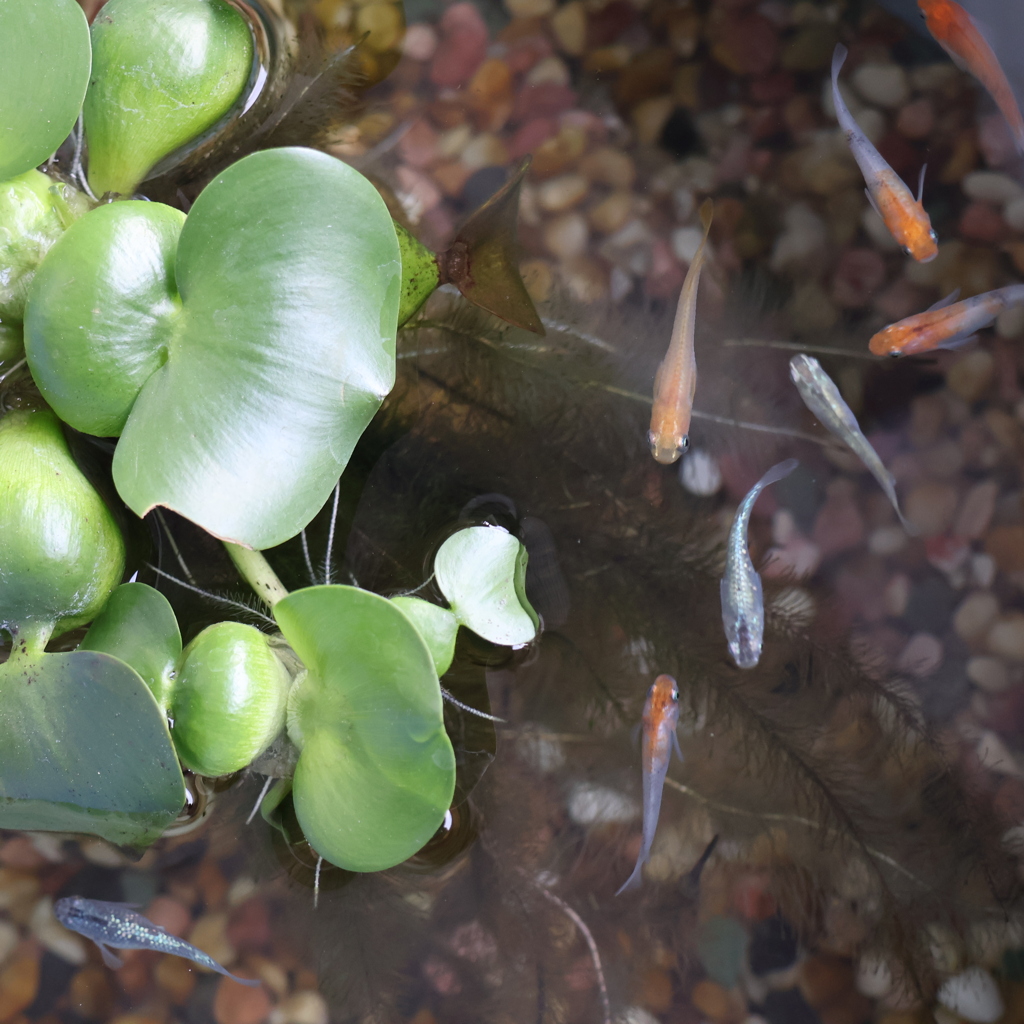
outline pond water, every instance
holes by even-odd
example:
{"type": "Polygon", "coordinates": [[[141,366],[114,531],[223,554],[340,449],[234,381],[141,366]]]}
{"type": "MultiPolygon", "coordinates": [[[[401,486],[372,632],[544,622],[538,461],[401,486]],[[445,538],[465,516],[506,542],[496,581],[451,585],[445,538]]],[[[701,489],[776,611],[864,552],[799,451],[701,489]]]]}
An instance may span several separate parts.
{"type": "MultiPolygon", "coordinates": [[[[986,95],[909,19],[869,2],[513,0],[448,6],[417,0],[399,8],[319,0],[291,11],[299,39],[338,48],[370,32],[364,67],[377,84],[340,98],[324,146],[373,176],[421,240],[442,251],[461,220],[497,190],[522,155],[534,154],[521,201],[522,272],[548,328],[544,337],[508,327],[442,288],[399,338],[399,383],[359,445],[337,493],[303,538],[267,554],[286,587],[347,581],[388,595],[420,586],[440,544],[460,523],[496,523],[519,535],[531,553],[526,590],[545,626],[534,646],[509,653],[461,633],[445,713],[458,764],[457,794],[446,827],[410,862],[374,876],[341,872],[254,815],[264,775],[193,781],[194,810],[137,862],[98,840],[8,834],[0,847],[0,1020],[311,1024],[590,1024],[755,1024],[1024,1020],[1024,939],[1018,899],[1024,818],[1024,397],[1020,389],[1022,310],[1008,309],[973,347],[883,363],[866,352],[872,333],[959,288],[963,298],[1019,280],[1024,270],[1024,185],[1008,131],[986,95]],[[830,106],[828,70],[837,40],[849,46],[846,102],[881,152],[909,183],[927,161],[924,199],[941,244],[935,261],[918,265],[901,254],[870,207],[830,106]],[[653,462],[646,441],[653,377],[668,344],[676,298],[701,236],[696,208],[710,194],[716,211],[697,310],[698,378],[689,453],[673,467],[653,462]],[[130,951],[118,973],[54,923],[51,900],[70,894],[129,902],[262,987],[249,990],[170,956],[130,951]],[[767,624],[761,664],[740,672],[726,652],[719,593],[726,537],[738,503],[769,466],[791,456],[800,467],[761,496],[749,527],[753,564],[763,569],[767,624]],[[671,761],[653,851],[641,888],[615,896],[636,862],[641,840],[641,759],[637,732],[648,688],[660,672],[678,680],[680,758],[671,761]],[[889,469],[916,536],[904,532],[877,481],[808,414],[788,376],[796,350],[819,356],[889,469]]],[[[242,588],[222,549],[170,514],[139,540],[139,560],[233,602],[242,588]]],[[[212,620],[245,613],[140,569],[173,603],[186,641],[212,620]]]]}

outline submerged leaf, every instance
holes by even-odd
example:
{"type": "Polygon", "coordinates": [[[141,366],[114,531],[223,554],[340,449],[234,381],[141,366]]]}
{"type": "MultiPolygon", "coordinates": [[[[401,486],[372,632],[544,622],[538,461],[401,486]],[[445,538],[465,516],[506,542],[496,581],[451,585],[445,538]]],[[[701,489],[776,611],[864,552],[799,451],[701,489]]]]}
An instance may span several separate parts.
{"type": "Polygon", "coordinates": [[[440,688],[429,650],[413,624],[392,602],[369,592],[345,586],[318,586],[294,592],[277,603],[273,611],[286,638],[308,668],[289,696],[288,732],[301,751],[293,782],[294,809],[304,834],[317,853],[342,868],[363,872],[382,870],[403,861],[421,848],[439,828],[453,796],[455,776],[454,752],[444,729],[440,688]]]}
{"type": "Polygon", "coordinates": [[[155,839],[174,819],[185,802],[184,783],[170,739],[164,714],[138,673],[111,655],[92,651],[47,654],[16,651],[0,668],[0,824],[1,828],[91,833],[115,843],[141,847],[155,839]]]}
{"type": "Polygon", "coordinates": [[[532,642],[538,629],[536,615],[525,596],[526,549],[517,539],[500,527],[478,526],[458,531],[446,540],[435,556],[434,568],[438,586],[450,603],[456,619],[483,638],[497,644],[517,646],[532,642]]]}

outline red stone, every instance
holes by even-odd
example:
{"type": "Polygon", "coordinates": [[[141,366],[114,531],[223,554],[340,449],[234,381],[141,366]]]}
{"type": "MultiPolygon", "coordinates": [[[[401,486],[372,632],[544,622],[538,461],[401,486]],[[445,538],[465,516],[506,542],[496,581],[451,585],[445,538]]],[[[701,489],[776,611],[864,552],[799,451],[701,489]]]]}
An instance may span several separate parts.
{"type": "Polygon", "coordinates": [[[399,154],[406,163],[419,168],[427,167],[435,161],[437,157],[438,134],[424,118],[416,118],[412,122],[399,141],[397,147],[399,154]]]}
{"type": "Polygon", "coordinates": [[[431,63],[430,78],[435,86],[455,88],[468,82],[485,57],[489,41],[489,34],[484,20],[473,4],[469,2],[458,2],[447,8],[440,22],[441,41],[431,63]]]}
{"type": "Polygon", "coordinates": [[[588,22],[587,37],[587,49],[590,50],[606,46],[614,42],[636,21],[639,12],[636,6],[626,0],[610,0],[612,1],[591,15],[588,22]]]}
{"type": "Polygon", "coordinates": [[[226,928],[227,939],[238,952],[263,952],[270,944],[272,937],[270,918],[265,902],[259,898],[251,898],[232,910],[226,928]]]}
{"type": "Polygon", "coordinates": [[[753,12],[744,14],[730,14],[724,19],[712,48],[712,54],[717,61],[736,74],[765,75],[775,66],[779,48],[778,32],[774,24],[760,13],[753,12]]]}
{"type": "Polygon", "coordinates": [[[778,69],[766,75],[752,79],[749,84],[749,94],[752,103],[763,104],[781,103],[789,99],[796,91],[795,77],[790,71],[778,69]]]}
{"type": "Polygon", "coordinates": [[[920,170],[925,161],[925,155],[900,133],[893,128],[882,138],[877,147],[880,154],[903,179],[910,184],[915,194],[920,170]]]}
{"type": "Polygon", "coordinates": [[[660,237],[655,237],[652,243],[651,256],[651,264],[644,283],[644,292],[649,298],[676,299],[682,286],[684,274],[668,243],[660,237]]]}
{"type": "Polygon", "coordinates": [[[174,936],[181,937],[188,931],[192,918],[190,910],[179,901],[169,896],[157,896],[145,910],[145,916],[174,936]]]}
{"type": "Polygon", "coordinates": [[[971,202],[964,210],[960,218],[958,229],[961,236],[969,240],[990,243],[999,242],[1007,236],[1009,230],[998,209],[989,203],[981,202],[971,202]]]}
{"type": "Polygon", "coordinates": [[[558,130],[558,123],[552,118],[546,117],[532,119],[524,123],[515,133],[507,144],[507,148],[510,156],[513,160],[517,160],[532,152],[546,140],[555,136],[558,130]]]}
{"type": "Polygon", "coordinates": [[[758,872],[741,874],[734,883],[732,893],[732,906],[739,915],[749,921],[760,921],[771,917],[777,910],[776,901],[768,889],[769,879],[766,873],[758,872]]]}
{"type": "Polygon", "coordinates": [[[832,298],[840,307],[854,309],[864,307],[871,297],[885,281],[886,269],[884,259],[876,250],[867,248],[848,248],[842,253],[833,279],[832,298]]]}
{"type": "Polygon", "coordinates": [[[820,509],[815,522],[812,538],[821,550],[822,558],[826,559],[837,553],[857,547],[863,540],[865,533],[864,520],[852,498],[845,495],[830,495],[820,509]]]}
{"type": "Polygon", "coordinates": [[[513,74],[521,74],[527,72],[537,63],[554,52],[551,42],[545,36],[534,35],[518,40],[510,45],[507,53],[504,58],[513,74]]]}
{"type": "Polygon", "coordinates": [[[568,86],[552,82],[544,82],[536,85],[526,86],[522,89],[516,99],[513,114],[513,121],[519,122],[538,117],[549,117],[558,115],[574,107],[577,100],[577,93],[568,86]]]}

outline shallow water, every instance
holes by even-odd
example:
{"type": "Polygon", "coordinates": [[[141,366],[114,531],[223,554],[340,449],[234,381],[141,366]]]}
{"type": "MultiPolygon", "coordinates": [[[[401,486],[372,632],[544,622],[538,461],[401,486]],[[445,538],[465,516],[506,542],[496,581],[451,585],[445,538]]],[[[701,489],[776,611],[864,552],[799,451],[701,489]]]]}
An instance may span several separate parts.
{"type": "MultiPolygon", "coordinates": [[[[606,4],[481,6],[493,67],[452,85],[445,73],[467,55],[437,6],[409,6],[409,52],[331,139],[332,149],[382,180],[423,240],[443,248],[459,220],[499,186],[531,123],[538,139],[520,221],[528,283],[548,323],[545,338],[508,328],[444,292],[429,301],[422,324],[400,333],[398,383],[343,475],[335,524],[327,508],[309,529],[310,568],[297,541],[267,556],[289,589],[330,578],[389,594],[419,586],[441,541],[461,522],[495,522],[520,535],[531,553],[528,592],[546,627],[530,650],[508,653],[463,634],[445,688],[498,723],[445,706],[459,771],[451,824],[407,864],[375,876],[344,873],[249,814],[265,781],[258,773],[198,784],[195,818],[134,863],[97,841],[11,835],[0,848],[8,962],[0,971],[0,1017],[292,1024],[331,1022],[793,1022],[927,1019],[939,983],[972,964],[994,971],[1009,1022],[1024,1012],[1018,907],[1024,713],[1024,525],[1019,340],[1024,320],[1007,316],[972,350],[889,364],[859,358],[875,329],[961,287],[967,295],[1017,279],[1024,261],[1012,186],[1020,174],[986,102],[920,33],[871,4],[626,4],[606,4]],[[901,87],[855,109],[908,181],[929,160],[925,199],[944,248],[933,265],[907,267],[866,213],[859,179],[820,97],[833,42],[842,37],[856,67],[884,64],[901,87]],[[645,446],[651,381],[665,347],[700,197],[716,197],[713,255],[698,304],[698,384],[688,477],[653,462],[645,446]],[[54,929],[45,899],[70,894],[138,903],[235,970],[265,980],[258,996],[177,960],[137,952],[116,975],[100,967],[96,951],[54,929]],[[760,498],[750,532],[755,565],[764,569],[768,625],[761,665],[742,673],[727,658],[718,595],[724,539],[738,501],[769,465],[792,455],[801,467],[760,498]],[[682,763],[673,762],[643,889],[616,897],[640,847],[640,755],[634,735],[648,686],[661,671],[680,681],[682,763]],[[792,344],[820,355],[889,468],[920,537],[906,537],[875,481],[808,416],[786,374],[792,344]],[[998,170],[1005,200],[971,171],[998,170]]],[[[231,599],[242,590],[221,549],[170,515],[139,540],[139,559],[231,599]]],[[[323,0],[298,11],[299,39],[325,24],[335,47],[369,14],[323,0]]],[[[142,569],[173,600],[186,642],[226,610],[142,569]]]]}

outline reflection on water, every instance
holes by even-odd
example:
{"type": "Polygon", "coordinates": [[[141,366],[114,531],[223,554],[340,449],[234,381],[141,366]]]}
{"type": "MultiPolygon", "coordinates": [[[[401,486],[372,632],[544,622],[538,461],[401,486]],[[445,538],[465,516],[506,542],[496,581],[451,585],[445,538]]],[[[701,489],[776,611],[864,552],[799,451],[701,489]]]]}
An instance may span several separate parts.
{"type": "MultiPolygon", "coordinates": [[[[1024,1000],[1018,901],[1024,711],[1024,520],[1018,342],[1024,319],[1011,309],[975,349],[890,364],[861,359],[872,332],[959,287],[967,296],[1016,279],[1024,262],[1020,170],[972,86],[927,40],[872,4],[597,3],[508,0],[506,6],[408,4],[406,56],[329,143],[390,187],[419,236],[440,249],[525,151],[535,153],[521,218],[527,281],[549,328],[544,338],[504,326],[442,291],[400,338],[399,383],[342,477],[335,525],[327,508],[308,532],[315,576],[333,535],[332,578],[389,594],[419,586],[439,544],[461,522],[495,522],[515,532],[531,551],[527,590],[546,627],[530,650],[500,651],[463,632],[444,687],[459,776],[449,822],[419,854],[393,871],[361,877],[324,864],[297,835],[290,803],[245,823],[264,786],[261,774],[190,783],[193,802],[169,835],[135,864],[99,841],[12,835],[0,847],[0,1019],[260,1022],[532,1022],[910,1022],[930,1013],[936,988],[964,1020],[1019,1020],[1024,1000]],[[942,245],[933,264],[907,266],[862,198],[862,183],[822,99],[828,63],[838,38],[850,45],[850,110],[907,181],[928,161],[925,200],[942,245]],[[650,395],[683,272],[700,238],[694,211],[707,194],[716,199],[713,253],[699,301],[696,410],[685,470],[654,465],[645,447],[650,395]],[[68,894],[141,903],[150,917],[265,986],[250,992],[171,958],[133,952],[116,976],[52,921],[52,900],[68,894]],[[738,671],[726,653],[719,600],[722,546],[738,501],[768,466],[793,455],[801,466],[762,497],[751,524],[752,557],[765,576],[766,641],[758,668],[738,671]],[[679,680],[681,762],[672,762],[644,887],[616,898],[640,848],[641,771],[635,731],[648,686],[663,671],[679,680]],[[808,416],[787,377],[788,357],[805,342],[837,382],[896,483],[918,537],[907,536],[875,481],[808,416]]],[[[336,46],[393,15],[321,0],[296,12],[297,39],[336,46]]],[[[235,598],[238,582],[222,552],[186,523],[166,517],[195,584],[235,598]]],[[[142,571],[174,601],[187,640],[224,611],[142,571]]],[[[298,541],[269,555],[288,588],[311,581],[298,541]]],[[[186,574],[155,522],[153,558],[167,573],[186,574]]]]}

